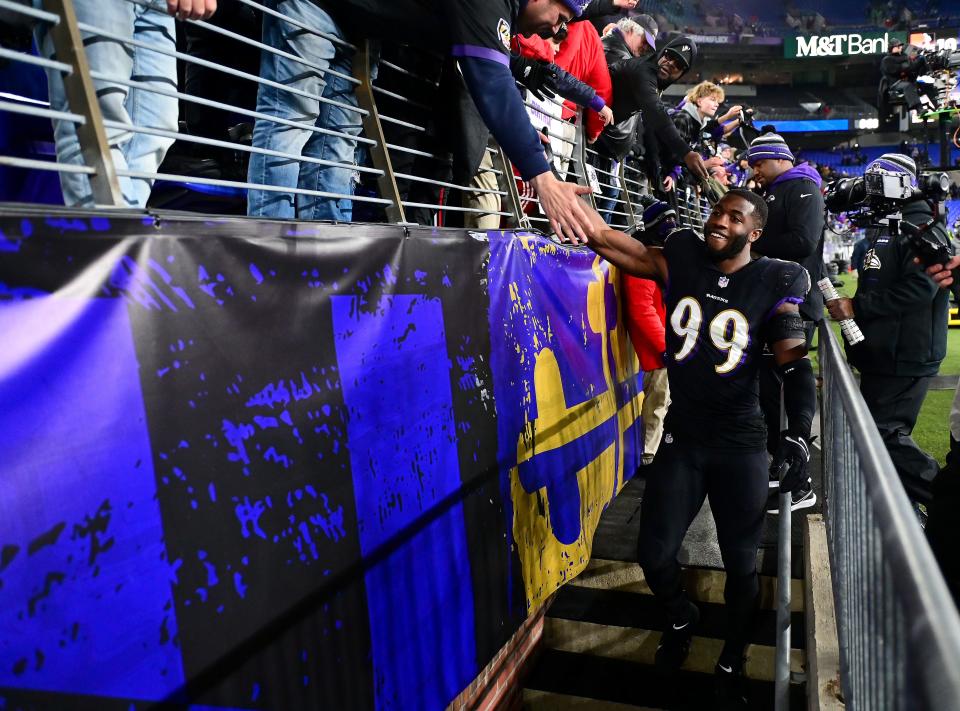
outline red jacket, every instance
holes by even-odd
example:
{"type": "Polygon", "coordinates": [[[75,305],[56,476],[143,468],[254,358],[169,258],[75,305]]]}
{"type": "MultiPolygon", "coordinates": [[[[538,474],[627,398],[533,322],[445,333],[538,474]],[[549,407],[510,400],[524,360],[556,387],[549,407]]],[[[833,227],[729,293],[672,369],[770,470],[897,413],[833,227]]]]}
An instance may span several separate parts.
{"type": "MultiPolygon", "coordinates": [[[[513,39],[513,46],[521,55],[554,63],[579,80],[592,87],[608,106],[612,103],[613,96],[611,79],[598,33],[589,21],[581,21],[570,24],[568,37],[561,45],[559,51],[555,52],[552,44],[536,35],[525,37],[517,35],[513,39]]],[[[603,126],[597,113],[588,109],[584,111],[586,135],[588,140],[594,140],[602,133],[603,126]]],[[[562,118],[569,119],[575,115],[578,106],[566,100],[562,118]]]]}
{"type": "MultiPolygon", "coordinates": [[[[568,27],[568,35],[556,53],[554,62],[578,79],[592,87],[608,106],[612,104],[613,94],[611,78],[599,34],[591,22],[587,21],[572,22],[568,27]]],[[[585,127],[588,140],[595,140],[604,129],[597,112],[585,111],[586,122],[585,127]]],[[[574,115],[577,107],[569,102],[565,102],[564,118],[574,115]]]]}
{"type": "Polygon", "coordinates": [[[521,35],[514,35],[511,42],[513,51],[523,56],[541,60],[553,63],[555,62],[555,52],[552,44],[548,41],[543,39],[537,35],[533,35],[529,37],[525,37],[521,35]]]}
{"type": "Polygon", "coordinates": [[[665,348],[665,307],[660,286],[654,281],[622,274],[622,282],[624,317],[629,335],[639,359],[641,370],[646,371],[664,368],[663,355],[665,348]]]}

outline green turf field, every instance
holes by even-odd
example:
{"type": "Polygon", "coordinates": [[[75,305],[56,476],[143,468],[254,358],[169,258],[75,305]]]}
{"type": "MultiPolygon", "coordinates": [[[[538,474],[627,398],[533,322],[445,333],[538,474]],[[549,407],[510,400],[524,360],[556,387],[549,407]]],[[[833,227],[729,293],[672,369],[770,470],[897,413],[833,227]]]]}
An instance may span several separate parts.
{"type": "Polygon", "coordinates": [[[920,413],[917,424],[913,433],[913,438],[921,448],[936,458],[942,467],[945,462],[945,457],[949,447],[948,422],[950,408],[954,395],[954,390],[937,390],[929,392],[920,413]]]}

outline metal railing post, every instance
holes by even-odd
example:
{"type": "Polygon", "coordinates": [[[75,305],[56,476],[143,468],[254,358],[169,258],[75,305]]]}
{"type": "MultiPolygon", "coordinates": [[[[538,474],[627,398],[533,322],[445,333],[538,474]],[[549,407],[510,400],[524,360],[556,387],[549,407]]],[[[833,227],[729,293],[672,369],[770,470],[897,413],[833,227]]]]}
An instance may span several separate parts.
{"type": "Polygon", "coordinates": [[[591,191],[588,195],[591,207],[595,210],[597,209],[596,200],[587,172],[585,141],[584,130],[583,113],[582,109],[578,109],[576,129],[576,136],[573,151],[573,155],[580,168],[577,180],[578,184],[585,186],[590,187],[591,191]]]}
{"type": "Polygon", "coordinates": [[[624,162],[620,160],[617,171],[618,179],[624,198],[625,207],[631,227],[636,226],[638,222],[633,206],[625,177],[624,162]]]}
{"type": "Polygon", "coordinates": [[[506,188],[508,194],[509,210],[511,212],[517,226],[523,229],[530,229],[530,223],[522,209],[522,206],[513,171],[512,165],[501,146],[497,143],[497,149],[506,188]]]}
{"type": "Polygon", "coordinates": [[[387,218],[392,223],[406,223],[405,211],[401,199],[374,95],[371,73],[372,58],[371,40],[365,40],[358,46],[353,63],[353,75],[360,83],[355,90],[359,105],[367,112],[362,119],[365,136],[376,142],[369,149],[374,166],[383,172],[378,178],[379,195],[391,201],[386,208],[387,218]]]}
{"type": "Polygon", "coordinates": [[[85,165],[96,171],[88,176],[95,204],[103,206],[119,207],[125,205],[105,129],[104,123],[72,0],[43,0],[44,9],[59,16],[61,20],[49,28],[57,59],[69,65],[73,71],[61,75],[70,111],[84,117],[85,122],[74,125],[85,165]]]}
{"type": "MultiPolygon", "coordinates": [[[[789,696],[791,635],[791,577],[792,493],[787,491],[779,493],[777,579],[776,638],[775,667],[775,711],[790,711],[789,696]]],[[[782,393],[780,403],[780,430],[785,430],[786,416],[782,393]]]]}

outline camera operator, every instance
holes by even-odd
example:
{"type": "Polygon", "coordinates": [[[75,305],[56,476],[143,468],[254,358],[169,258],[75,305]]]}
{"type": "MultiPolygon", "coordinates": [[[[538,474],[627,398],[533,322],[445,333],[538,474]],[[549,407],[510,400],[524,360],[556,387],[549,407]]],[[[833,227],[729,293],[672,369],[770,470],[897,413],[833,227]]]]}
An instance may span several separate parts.
{"type": "Polygon", "coordinates": [[[891,39],[890,44],[890,52],[881,59],[881,70],[883,77],[881,81],[879,101],[881,105],[904,103],[909,110],[918,110],[921,106],[920,91],[929,96],[929,88],[925,85],[918,85],[917,78],[927,71],[925,57],[914,48],[908,48],[900,39],[891,39]],[[902,103],[894,97],[899,94],[903,96],[902,103]]]}
{"type": "MultiPolygon", "coordinates": [[[[865,256],[863,269],[854,299],[842,298],[828,302],[827,307],[834,320],[855,318],[865,338],[863,342],[847,348],[848,360],[861,372],[861,392],[869,408],[908,495],[913,502],[922,525],[926,519],[926,508],[931,500],[931,484],[938,471],[937,461],[917,446],[911,435],[930,383],[946,353],[948,295],[926,276],[906,238],[897,234],[891,220],[877,213],[874,230],[868,232],[873,244],[865,256]]],[[[926,199],[903,201],[901,221],[905,226],[924,230],[928,237],[946,245],[950,242],[942,220],[934,221],[934,210],[926,199]]],[[[918,181],[914,160],[901,154],[883,154],[867,166],[866,177],[875,174],[884,178],[906,176],[912,186],[918,181]]]]}
{"type": "MultiPolygon", "coordinates": [[[[824,205],[820,189],[822,181],[818,172],[808,164],[795,165],[795,158],[785,140],[777,133],[767,133],[753,139],[747,153],[747,160],[768,207],[767,227],[752,248],[754,254],[796,262],[805,268],[814,283],[821,278],[823,245],[824,205]]],[[[760,372],[760,399],[767,428],[768,451],[775,452],[780,436],[780,400],[781,380],[771,354],[766,354],[760,372]]],[[[823,316],[823,299],[818,289],[810,289],[800,309],[808,349],[817,323],[823,316]]],[[[809,485],[794,492],[794,508],[812,506],[817,499],[809,485]]]]}

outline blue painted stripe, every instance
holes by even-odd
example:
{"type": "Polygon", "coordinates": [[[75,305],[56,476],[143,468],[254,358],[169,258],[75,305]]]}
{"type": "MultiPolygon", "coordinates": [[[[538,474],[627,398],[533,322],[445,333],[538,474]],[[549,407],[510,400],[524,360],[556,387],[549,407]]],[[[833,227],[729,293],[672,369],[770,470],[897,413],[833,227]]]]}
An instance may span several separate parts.
{"type": "Polygon", "coordinates": [[[0,440],[3,459],[0,492],[0,542],[8,564],[0,574],[0,686],[159,701],[183,686],[183,674],[171,588],[175,575],[166,558],[145,410],[126,304],[122,299],[75,299],[47,297],[0,304],[0,332],[8,335],[0,355],[0,440]]]}
{"type": "Polygon", "coordinates": [[[367,573],[365,579],[370,626],[377,709],[440,710],[474,678],[477,672],[473,591],[462,505],[456,504],[427,523],[425,518],[437,503],[462,487],[441,301],[418,295],[396,295],[385,297],[372,309],[364,311],[356,297],[332,296],[333,329],[344,400],[349,412],[348,437],[361,548],[364,558],[382,546],[402,540],[404,544],[367,573]]]}

